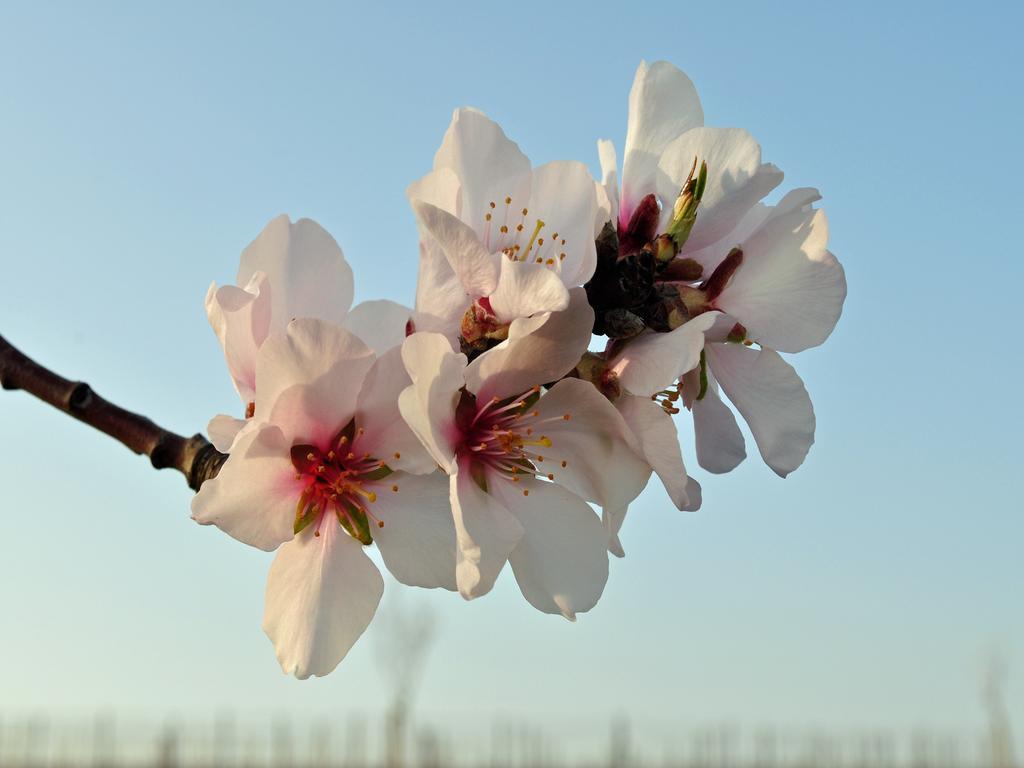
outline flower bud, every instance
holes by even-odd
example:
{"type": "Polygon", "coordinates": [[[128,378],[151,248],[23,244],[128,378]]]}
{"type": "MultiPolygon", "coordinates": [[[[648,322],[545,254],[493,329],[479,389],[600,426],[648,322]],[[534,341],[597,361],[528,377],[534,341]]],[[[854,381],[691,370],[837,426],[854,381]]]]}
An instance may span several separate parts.
{"type": "Polygon", "coordinates": [[[673,218],[668,228],[667,233],[674,241],[678,249],[682,249],[695,223],[698,208],[706,187],[707,179],[707,163],[702,160],[697,178],[693,178],[696,170],[697,158],[695,158],[687,179],[683,185],[673,207],[673,218]]]}
{"type": "Polygon", "coordinates": [[[672,237],[665,234],[658,236],[654,242],[653,252],[656,260],[659,264],[670,264],[677,254],[678,250],[672,237]]]}
{"type": "Polygon", "coordinates": [[[619,232],[619,253],[620,257],[637,253],[653,240],[657,230],[661,212],[655,194],[647,194],[639,203],[633,213],[625,230],[619,232]]]}
{"type": "Polygon", "coordinates": [[[743,252],[740,248],[736,247],[730,251],[726,257],[716,268],[702,287],[706,293],[708,301],[714,301],[727,286],[736,270],[741,266],[743,259],[743,252]]]}

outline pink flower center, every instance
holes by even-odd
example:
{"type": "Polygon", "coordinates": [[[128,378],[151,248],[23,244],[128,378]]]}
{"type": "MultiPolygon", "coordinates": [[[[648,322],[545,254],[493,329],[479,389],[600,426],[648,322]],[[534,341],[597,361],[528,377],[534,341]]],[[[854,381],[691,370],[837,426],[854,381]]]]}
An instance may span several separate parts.
{"type": "MultiPolygon", "coordinates": [[[[363,432],[351,423],[325,447],[303,444],[292,446],[291,459],[296,471],[296,479],[302,487],[297,507],[294,529],[296,534],[311,524],[316,524],[315,535],[319,536],[319,530],[328,512],[333,512],[341,526],[353,537],[365,544],[372,543],[369,521],[373,520],[378,527],[383,527],[385,522],[371,512],[371,506],[377,499],[376,487],[393,471],[383,462],[367,453],[360,453],[356,446],[363,432]]],[[[398,485],[391,485],[391,490],[398,493],[398,485]]]]}
{"type": "MultiPolygon", "coordinates": [[[[521,476],[543,476],[550,480],[555,478],[554,471],[544,472],[545,453],[554,446],[552,439],[543,433],[544,425],[554,422],[571,420],[571,413],[542,418],[540,412],[533,407],[540,392],[539,385],[517,397],[504,400],[493,398],[480,406],[474,396],[464,391],[457,410],[457,418],[462,435],[458,451],[460,455],[469,459],[474,470],[518,482],[521,476]]],[[[563,469],[569,464],[566,460],[560,460],[560,465],[563,469]]],[[[546,461],[551,462],[550,453],[546,461]]]]}

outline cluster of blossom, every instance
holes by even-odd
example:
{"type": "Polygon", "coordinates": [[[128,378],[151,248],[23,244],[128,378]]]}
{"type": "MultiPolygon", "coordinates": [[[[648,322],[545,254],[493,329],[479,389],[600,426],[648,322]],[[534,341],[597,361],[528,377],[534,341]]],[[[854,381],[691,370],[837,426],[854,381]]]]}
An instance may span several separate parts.
{"type": "Polygon", "coordinates": [[[827,226],[815,189],[794,189],[773,206],[760,202],[781,182],[782,172],[761,160],[760,147],[745,130],[706,127],[696,90],[682,71],[664,62],[639,67],[632,89],[620,182],[614,146],[600,141],[601,183],[580,162],[556,161],[535,168],[498,125],[476,110],[457,109],[428,174],[407,189],[420,234],[419,284],[413,310],[386,300],[352,304],[353,275],[336,241],[315,222],[278,217],[242,253],[237,286],[211,287],[205,304],[244,408],[244,418],[216,416],[208,428],[215,445],[230,455],[217,477],[204,483],[192,506],[194,520],[216,526],[246,544],[277,553],[269,572],[263,625],[284,671],[302,678],[332,671],[367,627],[382,595],[383,579],[363,548],[375,542],[388,571],[402,584],[456,590],[467,600],[487,594],[508,561],[524,597],[540,611],[573,618],[598,603],[608,576],[608,553],[623,554],[618,535],[627,509],[655,473],[679,510],[698,509],[702,490],[685,469],[673,415],[686,410],[693,416],[697,462],[710,473],[727,473],[745,458],[744,438],[720,388],[745,420],[765,462],[782,477],[801,465],[813,441],[815,418],[804,384],[779,352],[794,353],[824,342],[839,318],[846,291],[843,269],[826,247],[827,226]],[[604,351],[589,351],[593,333],[609,337],[604,351]]]}

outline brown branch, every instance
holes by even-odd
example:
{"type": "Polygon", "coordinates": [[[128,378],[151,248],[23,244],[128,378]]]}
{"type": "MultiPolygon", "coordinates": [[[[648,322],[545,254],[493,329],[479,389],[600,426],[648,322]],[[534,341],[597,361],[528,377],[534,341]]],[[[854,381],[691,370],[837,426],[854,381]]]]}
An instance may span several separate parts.
{"type": "Polygon", "coordinates": [[[22,389],[58,409],[119,441],[135,453],[147,455],[156,469],[173,468],[184,474],[190,488],[197,491],[204,481],[217,475],[227,456],[219,451],[200,433],[187,438],[164,429],[147,418],[113,404],[96,394],[87,383],[68,380],[33,361],[0,336],[0,387],[9,390],[22,389]]]}

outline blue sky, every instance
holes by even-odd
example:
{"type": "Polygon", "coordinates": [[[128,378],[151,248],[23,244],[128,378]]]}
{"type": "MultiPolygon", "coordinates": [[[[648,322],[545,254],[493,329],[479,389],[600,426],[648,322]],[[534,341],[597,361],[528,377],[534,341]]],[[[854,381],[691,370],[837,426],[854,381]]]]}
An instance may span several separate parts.
{"type": "MultiPolygon", "coordinates": [[[[0,12],[0,332],[35,358],[182,433],[202,430],[211,415],[238,406],[201,303],[210,280],[231,281],[241,248],[277,213],[314,217],[338,238],[357,274],[357,298],[413,299],[417,235],[403,189],[427,170],[454,106],[477,105],[499,121],[535,163],[571,157],[596,164],[595,139],[624,137],[627,93],[638,60],[667,58],[691,74],[711,125],[747,127],[786,174],[785,187],[818,186],[830,219],[832,249],[846,266],[850,292],[843,318],[827,345],[794,358],[818,412],[817,441],[804,467],[783,482],[753,458],[724,478],[698,474],[705,488],[702,512],[680,515],[653,485],[631,511],[604,600],[575,625],[531,610],[507,574],[493,595],[469,605],[451,595],[402,590],[404,603],[432,606],[440,626],[419,699],[420,711],[455,724],[509,712],[539,721],[603,724],[615,712],[653,723],[735,721],[826,725],[981,726],[980,680],[993,648],[1010,659],[1007,699],[1019,729],[1024,728],[1024,519],[1015,479],[1022,458],[1016,313],[1024,270],[1015,231],[1023,202],[1021,7],[1013,4],[831,3],[613,5],[521,2],[504,7],[439,2],[395,5],[5,4],[0,12]]],[[[282,676],[259,626],[268,557],[189,521],[186,484],[21,393],[0,393],[1,713],[123,711],[203,717],[210,712],[380,712],[388,700],[373,628],[334,675],[304,684],[282,676]]]]}

